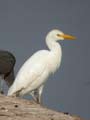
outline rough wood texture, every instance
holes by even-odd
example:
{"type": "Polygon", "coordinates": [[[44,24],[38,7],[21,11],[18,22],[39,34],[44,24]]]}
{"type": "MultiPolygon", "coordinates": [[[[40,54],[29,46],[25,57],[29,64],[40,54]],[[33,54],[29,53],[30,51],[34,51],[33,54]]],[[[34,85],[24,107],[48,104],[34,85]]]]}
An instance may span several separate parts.
{"type": "Polygon", "coordinates": [[[0,120],[82,120],[81,118],[74,116],[69,115],[59,112],[54,111],[39,105],[33,102],[34,101],[25,100],[18,98],[14,98],[1,95],[0,96],[0,120]]]}

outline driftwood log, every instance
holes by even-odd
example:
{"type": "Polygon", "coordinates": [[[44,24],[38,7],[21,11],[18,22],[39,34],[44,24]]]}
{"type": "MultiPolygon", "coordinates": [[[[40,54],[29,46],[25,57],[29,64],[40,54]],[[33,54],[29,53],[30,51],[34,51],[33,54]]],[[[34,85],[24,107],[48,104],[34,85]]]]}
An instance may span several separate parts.
{"type": "Polygon", "coordinates": [[[53,110],[51,110],[47,108],[37,104],[34,102],[29,100],[25,100],[20,98],[15,98],[9,97],[2,95],[0,95],[0,120],[83,120],[79,117],[70,115],[66,113],[57,112],[53,110]]]}

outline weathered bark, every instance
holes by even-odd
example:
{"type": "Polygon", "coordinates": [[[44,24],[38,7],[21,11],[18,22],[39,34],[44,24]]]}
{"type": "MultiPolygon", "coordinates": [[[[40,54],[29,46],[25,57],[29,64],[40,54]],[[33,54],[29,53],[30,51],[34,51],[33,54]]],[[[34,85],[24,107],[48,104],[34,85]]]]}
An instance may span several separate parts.
{"type": "Polygon", "coordinates": [[[21,99],[19,98],[15,98],[9,97],[2,95],[0,95],[0,120],[82,120],[81,118],[74,116],[72,116],[68,114],[68,115],[64,113],[54,111],[47,108],[39,105],[32,101],[28,100],[21,99]]]}

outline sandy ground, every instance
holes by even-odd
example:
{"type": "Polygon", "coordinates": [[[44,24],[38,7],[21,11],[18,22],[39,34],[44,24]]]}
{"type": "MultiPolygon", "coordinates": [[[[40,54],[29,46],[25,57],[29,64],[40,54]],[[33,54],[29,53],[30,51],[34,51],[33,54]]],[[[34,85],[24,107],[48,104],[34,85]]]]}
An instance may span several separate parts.
{"type": "Polygon", "coordinates": [[[64,113],[60,112],[57,112],[49,109],[44,106],[44,107],[35,103],[35,102],[28,100],[26,100],[18,98],[14,98],[1,95],[0,96],[0,120],[82,120],[81,118],[74,116],[72,116],[68,114],[68,115],[64,113]]]}

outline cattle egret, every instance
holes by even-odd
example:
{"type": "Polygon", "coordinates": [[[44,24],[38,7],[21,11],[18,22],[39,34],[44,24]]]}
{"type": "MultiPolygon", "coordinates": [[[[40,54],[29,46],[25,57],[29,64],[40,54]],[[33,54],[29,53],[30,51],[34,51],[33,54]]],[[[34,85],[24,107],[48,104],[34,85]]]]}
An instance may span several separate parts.
{"type": "Polygon", "coordinates": [[[22,96],[26,94],[31,94],[36,101],[37,103],[41,103],[41,95],[43,91],[44,83],[47,81],[48,77],[58,69],[60,65],[62,56],[62,51],[61,47],[57,41],[61,40],[68,39],[72,40],[76,38],[75,37],[70,35],[65,34],[61,31],[57,29],[54,29],[47,34],[46,39],[46,43],[49,49],[50,50],[41,50],[37,52],[28,59],[24,64],[19,71],[13,84],[10,88],[8,92],[8,96],[22,96]]]}
{"type": "Polygon", "coordinates": [[[5,80],[9,88],[12,84],[14,79],[14,66],[16,61],[14,55],[11,53],[7,51],[0,50],[0,80],[1,78],[0,83],[0,92],[3,93],[3,80],[5,80]]]}

